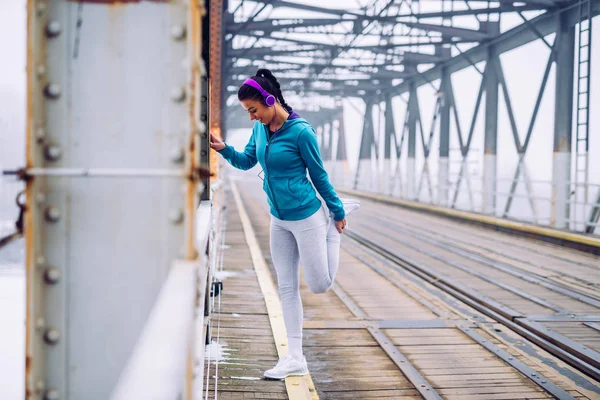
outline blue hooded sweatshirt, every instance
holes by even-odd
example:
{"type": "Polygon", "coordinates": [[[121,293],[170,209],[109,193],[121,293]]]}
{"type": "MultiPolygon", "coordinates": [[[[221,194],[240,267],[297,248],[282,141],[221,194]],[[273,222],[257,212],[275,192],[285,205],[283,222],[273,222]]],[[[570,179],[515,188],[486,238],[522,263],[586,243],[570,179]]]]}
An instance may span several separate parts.
{"type": "Polygon", "coordinates": [[[218,152],[232,165],[240,170],[248,170],[259,162],[264,171],[263,189],[267,196],[271,214],[280,220],[299,220],[307,218],[316,212],[323,205],[316,195],[314,188],[316,188],[337,221],[344,220],[345,214],[342,203],[330,182],[322,163],[314,128],[304,119],[293,112],[279,130],[272,135],[268,134],[268,127],[257,121],[253,127],[252,134],[243,152],[239,152],[229,145],[218,152]],[[307,169],[313,184],[307,178],[307,169]]]}

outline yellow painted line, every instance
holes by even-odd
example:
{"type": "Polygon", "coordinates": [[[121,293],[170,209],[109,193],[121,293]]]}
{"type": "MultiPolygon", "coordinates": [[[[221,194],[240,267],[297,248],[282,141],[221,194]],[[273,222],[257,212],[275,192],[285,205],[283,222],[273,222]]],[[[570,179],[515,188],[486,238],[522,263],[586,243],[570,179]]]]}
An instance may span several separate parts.
{"type": "MultiPolygon", "coordinates": [[[[284,322],[281,303],[277,291],[257,240],[250,220],[243,204],[236,185],[234,181],[230,179],[231,186],[241,220],[246,241],[249,248],[254,266],[262,293],[264,297],[275,342],[279,357],[282,357],[288,354],[287,343],[287,334],[284,322]]],[[[310,374],[304,376],[290,377],[285,379],[286,389],[290,400],[318,400],[319,398],[310,374]]]]}
{"type": "Polygon", "coordinates": [[[380,195],[347,189],[335,189],[340,192],[371,199],[391,204],[395,204],[414,209],[418,209],[461,219],[493,225],[510,229],[578,243],[600,248],[600,238],[593,237],[550,228],[547,228],[525,223],[484,215],[437,206],[380,195]]]}

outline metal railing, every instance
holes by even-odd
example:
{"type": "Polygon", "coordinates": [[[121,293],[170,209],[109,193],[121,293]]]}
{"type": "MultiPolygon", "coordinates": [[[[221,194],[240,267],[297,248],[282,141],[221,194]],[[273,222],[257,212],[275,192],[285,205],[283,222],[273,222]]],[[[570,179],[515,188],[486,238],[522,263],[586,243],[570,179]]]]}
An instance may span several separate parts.
{"type": "MultiPolygon", "coordinates": [[[[437,174],[429,173],[431,184],[431,192],[428,181],[424,179],[419,189],[420,173],[416,175],[413,196],[407,194],[407,179],[405,174],[397,178],[391,171],[387,176],[381,173],[368,175],[375,177],[376,181],[357,182],[356,190],[385,195],[432,205],[448,207],[526,222],[549,226],[555,226],[553,210],[556,206],[553,194],[556,185],[553,181],[537,180],[517,180],[506,178],[497,178],[494,183],[495,190],[487,193],[483,188],[483,179],[482,175],[470,176],[470,188],[463,177],[461,187],[457,187],[458,180],[456,174],[448,173],[448,183],[442,185],[437,182],[437,174]],[[491,195],[496,200],[492,212],[486,212],[485,195],[491,195]],[[510,186],[519,182],[520,190],[510,191],[510,186]],[[510,211],[506,212],[506,206],[509,201],[513,203],[510,211]],[[441,193],[447,193],[447,199],[440,199],[441,193]],[[453,204],[452,200],[457,192],[457,201],[453,204]]],[[[586,233],[586,227],[596,228],[600,223],[591,220],[593,211],[600,208],[599,198],[592,198],[589,202],[576,201],[574,197],[577,190],[584,190],[593,193],[600,192],[600,184],[568,182],[570,195],[566,202],[570,209],[569,214],[565,220],[570,230],[586,233]]],[[[350,189],[356,172],[336,165],[337,161],[331,161],[326,165],[332,172],[332,181],[336,185],[350,189]]]]}
{"type": "Polygon", "coordinates": [[[176,260],[173,264],[131,356],[111,396],[111,400],[150,399],[199,399],[202,392],[202,370],[197,371],[197,364],[201,370],[204,357],[204,345],[197,345],[206,334],[205,303],[212,260],[213,214],[211,201],[202,201],[198,208],[195,220],[196,226],[195,241],[199,254],[197,259],[192,261],[176,260]]]}

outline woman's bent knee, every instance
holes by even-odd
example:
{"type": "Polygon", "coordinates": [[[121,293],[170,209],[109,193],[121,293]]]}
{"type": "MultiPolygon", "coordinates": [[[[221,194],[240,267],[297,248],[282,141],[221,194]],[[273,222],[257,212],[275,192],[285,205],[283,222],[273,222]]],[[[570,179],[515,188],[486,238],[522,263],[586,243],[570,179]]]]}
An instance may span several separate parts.
{"type": "Polygon", "coordinates": [[[311,292],[315,294],[320,294],[325,293],[331,288],[332,284],[331,282],[320,282],[318,283],[308,284],[308,287],[311,292]]]}

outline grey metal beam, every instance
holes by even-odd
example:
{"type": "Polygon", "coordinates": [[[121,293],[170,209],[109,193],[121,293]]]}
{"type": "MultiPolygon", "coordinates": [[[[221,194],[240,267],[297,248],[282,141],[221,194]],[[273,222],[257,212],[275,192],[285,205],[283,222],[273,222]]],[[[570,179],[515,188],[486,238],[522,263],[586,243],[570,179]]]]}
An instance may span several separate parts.
{"type": "Polygon", "coordinates": [[[337,148],[336,161],[347,161],[346,140],[346,136],[344,120],[343,115],[343,109],[338,113],[339,119],[339,127],[338,144],[337,148]]]}
{"type": "MultiPolygon", "coordinates": [[[[501,54],[539,39],[537,34],[525,25],[520,25],[492,39],[464,52],[464,57],[458,56],[439,64],[420,74],[415,74],[413,78],[406,80],[395,86],[386,89],[386,91],[392,92],[396,95],[400,95],[409,91],[411,82],[415,82],[417,86],[420,86],[441,78],[441,74],[442,68],[447,68],[449,73],[453,73],[469,66],[473,63],[478,63],[487,59],[488,55],[488,48],[493,45],[496,49],[497,53],[501,54]]],[[[562,9],[551,10],[529,21],[542,35],[546,35],[556,32],[556,25],[557,17],[561,14],[566,26],[574,26],[577,22],[579,17],[579,13],[577,5],[569,5],[562,9]]],[[[600,2],[597,1],[592,3],[592,14],[595,16],[600,13],[600,2]]]]}
{"type": "Polygon", "coordinates": [[[333,133],[334,129],[333,128],[334,124],[333,123],[334,121],[333,116],[332,118],[329,122],[329,137],[327,149],[326,160],[328,161],[332,159],[333,143],[333,133]]]}
{"type": "Polygon", "coordinates": [[[391,159],[391,146],[392,138],[395,134],[395,126],[391,96],[387,96],[385,100],[385,119],[384,150],[384,159],[391,159]]]}
{"type": "Polygon", "coordinates": [[[450,18],[460,16],[474,16],[484,14],[497,14],[513,12],[519,12],[534,10],[543,10],[547,8],[540,5],[535,5],[530,5],[517,6],[507,5],[502,5],[498,7],[494,7],[477,9],[470,9],[450,11],[430,12],[425,12],[419,13],[398,15],[397,18],[408,17],[418,17],[419,19],[436,18],[450,18]]]}
{"type": "MultiPolygon", "coordinates": [[[[483,190],[483,212],[490,214],[495,214],[496,202],[497,158],[498,115],[498,110],[499,84],[497,75],[495,73],[495,68],[489,68],[485,87],[486,95],[485,121],[484,136],[484,167],[483,190]]],[[[489,55],[488,64],[498,62],[498,57],[493,46],[489,50],[489,55]]]]}
{"type": "Polygon", "coordinates": [[[310,48],[303,48],[281,49],[277,49],[275,50],[270,47],[254,47],[250,48],[230,49],[226,51],[226,56],[230,58],[246,58],[253,59],[257,57],[268,56],[287,55],[287,56],[300,54],[301,53],[312,51],[322,51],[325,49],[314,46],[310,48]]]}
{"type": "Polygon", "coordinates": [[[410,52],[404,52],[401,56],[403,59],[405,61],[412,64],[416,64],[437,63],[443,61],[448,58],[433,54],[410,52]]]}
{"type": "Polygon", "coordinates": [[[355,20],[345,19],[303,18],[282,18],[280,19],[269,19],[258,21],[254,21],[246,25],[243,23],[234,23],[227,26],[226,33],[241,33],[245,34],[249,31],[259,30],[261,31],[270,32],[297,27],[303,27],[332,26],[344,22],[352,22],[355,20]]]}
{"type": "Polygon", "coordinates": [[[345,10],[336,9],[332,9],[321,7],[302,4],[287,1],[279,0],[273,0],[267,2],[274,8],[279,8],[286,7],[296,9],[322,13],[341,16],[346,15],[361,15],[355,13],[349,12],[345,10]]]}
{"type": "Polygon", "coordinates": [[[448,85],[451,84],[451,79],[447,69],[442,70],[442,76],[440,88],[442,99],[441,98],[440,119],[439,156],[438,169],[438,203],[443,206],[446,206],[448,201],[449,179],[449,161],[450,127],[450,102],[448,94],[448,85]]]}
{"type": "Polygon", "coordinates": [[[433,24],[422,23],[414,22],[406,22],[402,21],[400,23],[409,27],[413,28],[442,33],[444,35],[452,37],[458,37],[475,41],[481,41],[486,40],[492,38],[489,34],[476,30],[433,24]]]}
{"type": "Polygon", "coordinates": [[[407,172],[407,195],[409,199],[413,199],[415,195],[416,163],[415,157],[416,155],[416,136],[417,124],[419,120],[417,116],[418,110],[418,101],[416,85],[411,85],[408,108],[409,115],[408,126],[407,172]]]}
{"type": "MultiPolygon", "coordinates": [[[[573,90],[575,45],[575,28],[567,15],[563,13],[555,41],[557,45],[556,64],[556,82],[554,140],[553,181],[553,187],[552,222],[556,228],[568,228],[568,222],[570,211],[569,205],[571,172],[571,144],[573,113],[573,90]]],[[[600,1],[594,4],[599,5],[600,1]]]]}
{"type": "Polygon", "coordinates": [[[367,159],[371,160],[371,151],[374,141],[373,133],[372,110],[374,103],[373,99],[369,98],[366,102],[365,115],[363,122],[363,126],[360,149],[359,154],[359,160],[367,159]]]}

